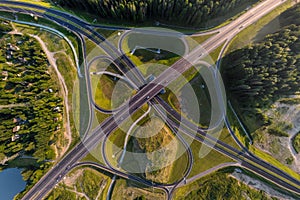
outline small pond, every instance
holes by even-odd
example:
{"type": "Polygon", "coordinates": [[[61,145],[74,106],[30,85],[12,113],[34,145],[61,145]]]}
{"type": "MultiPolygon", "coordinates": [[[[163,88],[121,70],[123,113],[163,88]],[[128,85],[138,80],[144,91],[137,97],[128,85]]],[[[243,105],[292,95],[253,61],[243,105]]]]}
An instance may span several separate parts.
{"type": "Polygon", "coordinates": [[[6,169],[0,172],[0,199],[3,200],[12,200],[14,196],[20,192],[25,188],[26,184],[26,182],[22,179],[22,175],[21,174],[22,170],[17,168],[8,168],[10,169],[6,169]]]}

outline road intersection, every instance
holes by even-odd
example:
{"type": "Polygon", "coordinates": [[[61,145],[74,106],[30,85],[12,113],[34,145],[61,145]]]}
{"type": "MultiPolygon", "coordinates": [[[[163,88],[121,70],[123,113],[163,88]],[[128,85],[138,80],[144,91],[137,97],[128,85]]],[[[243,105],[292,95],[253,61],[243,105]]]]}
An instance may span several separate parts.
{"type": "MultiPolygon", "coordinates": [[[[38,16],[53,20],[59,24],[77,33],[84,35],[102,47],[111,57],[120,68],[122,73],[138,88],[140,88],[136,95],[132,97],[124,108],[116,111],[113,116],[108,118],[95,129],[81,142],[77,145],[51,170],[22,198],[25,199],[40,199],[48,193],[62,177],[66,175],[79,160],[89,153],[101,139],[108,136],[114,130],[133,113],[146,103],[158,103],[163,106],[155,110],[159,111],[163,107],[169,113],[171,117],[166,119],[167,124],[174,130],[178,129],[185,134],[230,157],[238,162],[245,168],[252,171],[277,185],[297,194],[300,195],[299,181],[284,172],[247,152],[238,150],[215,138],[206,133],[204,129],[195,125],[186,120],[182,120],[180,115],[157,96],[162,89],[182,75],[187,70],[212,51],[241,30],[256,21],[261,17],[279,5],[284,1],[274,0],[268,0],[261,3],[247,12],[236,20],[219,30],[218,34],[214,35],[202,44],[202,47],[197,47],[162,73],[155,79],[146,84],[145,80],[139,71],[126,56],[121,54],[118,50],[107,42],[102,36],[91,29],[90,25],[71,15],[58,11],[30,4],[4,1],[0,1],[0,10],[11,12],[33,13],[38,16]],[[179,127],[178,121],[181,122],[179,127]]],[[[152,185],[163,189],[169,186],[175,186],[184,180],[182,179],[175,183],[168,185],[152,185]]],[[[102,169],[118,175],[120,175],[119,170],[110,168],[108,169],[102,169]]],[[[148,183],[147,180],[138,180],[131,175],[127,174],[123,176],[131,177],[130,179],[140,182],[148,183]]],[[[226,106],[221,103],[223,99],[219,99],[222,108],[226,106]]],[[[225,115],[225,112],[220,113],[225,115]]]]}

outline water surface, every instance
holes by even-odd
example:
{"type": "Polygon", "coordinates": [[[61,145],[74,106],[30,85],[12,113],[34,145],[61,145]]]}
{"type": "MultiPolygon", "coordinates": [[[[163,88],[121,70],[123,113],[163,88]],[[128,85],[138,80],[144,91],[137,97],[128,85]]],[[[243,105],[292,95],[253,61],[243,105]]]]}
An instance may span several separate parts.
{"type": "Polygon", "coordinates": [[[16,168],[8,168],[10,169],[6,169],[0,172],[0,200],[12,200],[14,196],[20,192],[25,188],[26,184],[26,183],[22,178],[21,171],[23,170],[16,168]]]}

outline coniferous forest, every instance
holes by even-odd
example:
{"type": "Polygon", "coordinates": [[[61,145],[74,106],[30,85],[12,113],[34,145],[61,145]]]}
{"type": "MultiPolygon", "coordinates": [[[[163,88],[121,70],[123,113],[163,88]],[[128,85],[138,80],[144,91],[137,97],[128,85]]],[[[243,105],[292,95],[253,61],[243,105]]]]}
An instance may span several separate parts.
{"type": "Polygon", "coordinates": [[[300,44],[299,38],[300,34],[300,26],[292,25],[287,27],[283,30],[266,38],[265,41],[258,44],[252,45],[234,52],[224,59],[224,63],[231,63],[226,66],[226,70],[224,70],[228,85],[228,89],[242,102],[252,101],[258,104],[265,104],[270,100],[278,98],[281,95],[286,95],[293,94],[299,90],[300,82],[300,59],[296,57],[299,54],[300,44]]]}
{"type": "Polygon", "coordinates": [[[300,34],[300,6],[297,6],[289,10],[282,15],[286,24],[289,24],[276,33],[268,35],[264,40],[260,42],[235,51],[226,56],[223,60],[222,69],[223,77],[225,81],[227,89],[233,98],[237,100],[243,109],[257,108],[257,111],[268,106],[276,100],[281,97],[294,94],[299,91],[300,85],[300,42],[299,38],[300,34]]]}
{"type": "Polygon", "coordinates": [[[79,10],[84,10],[104,18],[120,20],[126,20],[134,22],[142,22],[145,20],[158,20],[163,19],[164,21],[175,22],[178,24],[193,25],[199,25],[200,23],[218,16],[222,16],[243,3],[248,2],[248,0],[198,0],[59,0],[58,2],[60,5],[79,10]]]}

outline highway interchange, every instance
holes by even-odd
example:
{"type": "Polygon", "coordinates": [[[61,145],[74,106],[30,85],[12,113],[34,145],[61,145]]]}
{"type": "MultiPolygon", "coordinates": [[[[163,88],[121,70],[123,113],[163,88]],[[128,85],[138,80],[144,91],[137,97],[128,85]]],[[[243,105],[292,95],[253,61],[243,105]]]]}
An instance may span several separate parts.
{"type": "MultiPolygon", "coordinates": [[[[213,137],[206,133],[204,127],[199,127],[183,118],[158,96],[160,91],[194,65],[201,59],[226,41],[235,35],[242,29],[253,23],[283,2],[278,0],[267,0],[253,8],[229,24],[219,29],[217,34],[213,36],[179,60],[150,82],[146,84],[144,77],[129,59],[108,42],[87,23],[69,14],[35,5],[24,3],[4,1],[0,1],[0,11],[17,12],[28,14],[32,13],[37,16],[52,20],[77,34],[83,35],[102,47],[126,77],[139,91],[127,103],[122,109],[118,109],[113,112],[113,116],[109,117],[79,143],[52,169],[22,198],[25,199],[41,199],[51,191],[58,181],[67,174],[70,170],[79,165],[78,161],[88,154],[96,145],[101,139],[106,138],[124,121],[133,113],[146,103],[149,103],[159,114],[163,110],[169,114],[166,120],[167,125],[174,131],[178,130],[196,140],[200,141],[204,144],[240,163],[241,166],[286,189],[296,194],[300,194],[299,181],[277,168],[257,158],[246,150],[240,151],[213,137]],[[156,106],[153,104],[160,104],[161,106],[156,106]]],[[[165,190],[170,199],[174,189],[189,173],[192,163],[192,159],[189,165],[183,178],[172,184],[157,184],[120,171],[112,167],[102,166],[102,170],[104,170],[122,177],[165,190]]],[[[94,104],[92,98],[88,70],[80,69],[85,72],[90,104],[94,104]]],[[[218,101],[221,108],[225,106],[221,96],[218,101]]],[[[223,109],[220,113],[220,119],[225,118],[223,109]]],[[[98,165],[94,163],[84,163],[81,165],[98,165]]],[[[177,135],[184,145],[184,139],[177,134],[177,135]]]]}

